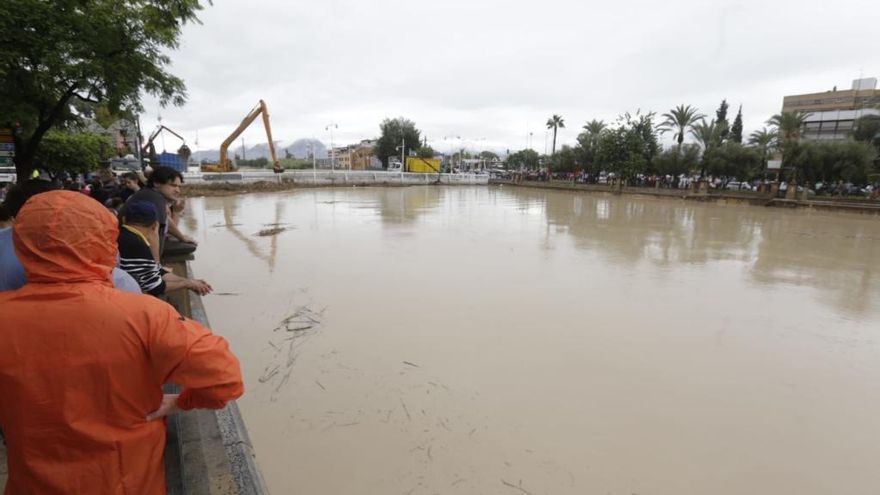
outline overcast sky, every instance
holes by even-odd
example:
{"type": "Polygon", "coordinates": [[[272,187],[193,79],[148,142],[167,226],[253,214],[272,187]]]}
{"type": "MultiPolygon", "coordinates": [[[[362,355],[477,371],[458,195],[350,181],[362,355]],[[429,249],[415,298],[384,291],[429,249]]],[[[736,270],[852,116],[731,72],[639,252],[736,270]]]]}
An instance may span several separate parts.
{"type": "MultiPolygon", "coordinates": [[[[854,78],[880,76],[879,2],[875,0],[832,2],[826,0],[616,1],[548,0],[533,2],[503,0],[329,0],[317,1],[259,0],[216,0],[201,13],[202,24],[185,27],[179,50],[172,52],[172,72],[184,79],[189,92],[186,106],[161,109],[152,98],[146,98],[142,126],[146,134],[155,127],[160,113],[164,124],[184,135],[195,150],[216,149],[261,97],[268,103],[275,140],[284,143],[311,136],[330,144],[329,123],[338,124],[332,138],[336,146],[378,136],[382,118],[403,116],[414,121],[432,146],[445,153],[454,146],[515,151],[526,147],[528,132],[533,132],[532,147],[543,153],[548,116],[560,113],[567,127],[559,132],[559,144],[573,143],[585,122],[593,118],[613,122],[623,111],[650,110],[662,113],[683,102],[713,116],[722,98],[728,98],[731,122],[738,106],[743,105],[746,134],[763,126],[764,121],[781,108],[783,95],[849,88],[854,78]]],[[[253,125],[244,135],[248,146],[266,141],[261,126],[253,125]]],[[[177,144],[166,138],[168,149],[177,144]]]]}

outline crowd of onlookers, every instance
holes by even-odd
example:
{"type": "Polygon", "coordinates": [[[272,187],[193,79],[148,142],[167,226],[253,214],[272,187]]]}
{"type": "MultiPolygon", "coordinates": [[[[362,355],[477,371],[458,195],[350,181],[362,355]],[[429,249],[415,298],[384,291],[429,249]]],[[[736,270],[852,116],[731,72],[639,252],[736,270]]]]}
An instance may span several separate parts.
{"type": "MultiPolygon", "coordinates": [[[[608,185],[617,183],[615,173],[604,173],[592,174],[585,171],[548,173],[546,169],[508,173],[508,177],[518,181],[524,180],[529,181],[546,182],[551,180],[585,184],[608,185]]],[[[865,198],[873,200],[880,198],[880,180],[860,185],[840,180],[836,182],[819,182],[811,184],[807,192],[811,195],[858,198],[865,198]]],[[[686,175],[638,174],[627,179],[626,186],[631,187],[638,187],[672,189],[691,189],[701,179],[697,176],[686,175]]],[[[741,181],[734,177],[710,176],[705,178],[707,186],[711,190],[744,191],[766,193],[772,190],[774,180],[767,178],[741,181]]],[[[787,182],[783,181],[778,184],[779,195],[784,195],[788,187],[787,182]]],[[[803,192],[803,185],[797,185],[798,192],[803,192]]]]}
{"type": "Polygon", "coordinates": [[[182,174],[171,168],[158,167],[147,174],[77,178],[31,179],[0,189],[0,405],[0,438],[6,445],[8,474],[5,493],[166,493],[163,457],[165,441],[165,416],[196,408],[218,409],[244,392],[239,364],[225,340],[182,315],[167,301],[167,291],[185,289],[206,295],[213,289],[206,282],[176,275],[161,264],[167,255],[195,251],[196,242],[177,228],[184,205],[181,195],[182,174]],[[162,388],[169,383],[179,385],[180,393],[166,393],[162,388]]]}
{"type": "MultiPolygon", "coordinates": [[[[55,190],[73,191],[89,197],[101,204],[118,217],[120,232],[118,241],[119,261],[114,274],[114,282],[119,289],[146,293],[167,300],[166,291],[186,288],[203,295],[211,292],[211,286],[205,281],[180,277],[161,265],[162,257],[171,254],[184,254],[194,252],[198,242],[180,231],[178,223],[185,206],[185,200],[181,195],[182,173],[168,167],[158,167],[144,172],[129,172],[118,175],[108,173],[98,176],[77,177],[66,175],[53,179],[36,178],[3,188],[0,194],[0,226],[8,226],[26,201],[37,194],[55,190]]],[[[9,262],[15,269],[0,271],[0,291],[14,289],[24,285],[25,279],[21,267],[9,262]]],[[[5,229],[0,232],[0,260],[14,258],[10,232],[5,229]]]]}

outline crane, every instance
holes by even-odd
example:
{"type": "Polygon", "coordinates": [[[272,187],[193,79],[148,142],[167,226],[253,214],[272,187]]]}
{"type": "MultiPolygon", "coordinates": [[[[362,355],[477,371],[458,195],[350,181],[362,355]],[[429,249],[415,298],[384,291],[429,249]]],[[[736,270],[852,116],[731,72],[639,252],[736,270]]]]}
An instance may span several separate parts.
{"type": "Polygon", "coordinates": [[[218,164],[203,164],[200,169],[204,172],[228,172],[233,170],[233,166],[228,157],[228,148],[249,125],[261,114],[268,139],[268,144],[271,155],[273,171],[276,173],[284,172],[276,155],[274,143],[272,137],[268,109],[262,98],[258,103],[245,117],[236,129],[223,142],[220,149],[220,159],[218,164]]]}

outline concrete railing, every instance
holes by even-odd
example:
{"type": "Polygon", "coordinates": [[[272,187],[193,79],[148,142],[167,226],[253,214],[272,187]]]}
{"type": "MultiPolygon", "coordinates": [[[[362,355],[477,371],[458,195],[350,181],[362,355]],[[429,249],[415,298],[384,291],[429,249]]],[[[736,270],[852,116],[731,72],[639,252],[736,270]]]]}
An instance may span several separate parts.
{"type": "MultiPolygon", "coordinates": [[[[258,467],[253,448],[237,404],[233,401],[222,410],[193,410],[169,418],[168,438],[166,450],[166,476],[169,495],[265,495],[269,493],[258,467]]],[[[180,312],[205,326],[210,327],[208,319],[200,296],[190,291],[177,291],[169,296],[180,312]]],[[[164,263],[178,275],[194,278],[190,265],[184,258],[175,259],[171,258],[164,263]]]]}
{"type": "Polygon", "coordinates": [[[276,174],[271,171],[243,171],[223,173],[188,173],[184,175],[187,184],[236,183],[251,183],[265,181],[289,181],[306,186],[328,186],[337,185],[341,186],[360,185],[424,185],[438,183],[472,185],[488,184],[490,176],[483,174],[442,174],[410,173],[380,171],[310,170],[288,170],[280,174],[276,174]]]}

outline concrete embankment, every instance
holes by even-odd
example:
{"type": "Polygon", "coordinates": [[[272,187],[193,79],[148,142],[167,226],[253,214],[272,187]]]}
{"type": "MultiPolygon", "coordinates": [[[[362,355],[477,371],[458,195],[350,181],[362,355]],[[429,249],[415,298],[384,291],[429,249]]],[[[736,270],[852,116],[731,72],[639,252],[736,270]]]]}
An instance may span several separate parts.
{"type": "Polygon", "coordinates": [[[732,204],[775,207],[801,208],[830,211],[840,211],[865,214],[880,215],[880,201],[864,199],[836,198],[829,198],[798,200],[775,198],[766,194],[743,191],[712,190],[707,193],[698,193],[688,189],[671,189],[644,187],[625,187],[618,191],[608,185],[584,184],[562,181],[541,182],[531,181],[518,182],[503,180],[492,180],[488,182],[494,185],[589,192],[594,193],[614,193],[634,195],[643,195],[724,204],[732,204]]]}
{"type": "Polygon", "coordinates": [[[189,195],[205,194],[212,195],[234,194],[244,192],[268,192],[293,189],[301,187],[334,187],[405,186],[428,185],[436,184],[451,185],[484,185],[489,183],[488,175],[468,174],[436,174],[371,171],[288,170],[280,174],[275,174],[270,171],[243,171],[224,173],[201,173],[184,175],[184,180],[189,195]]]}

